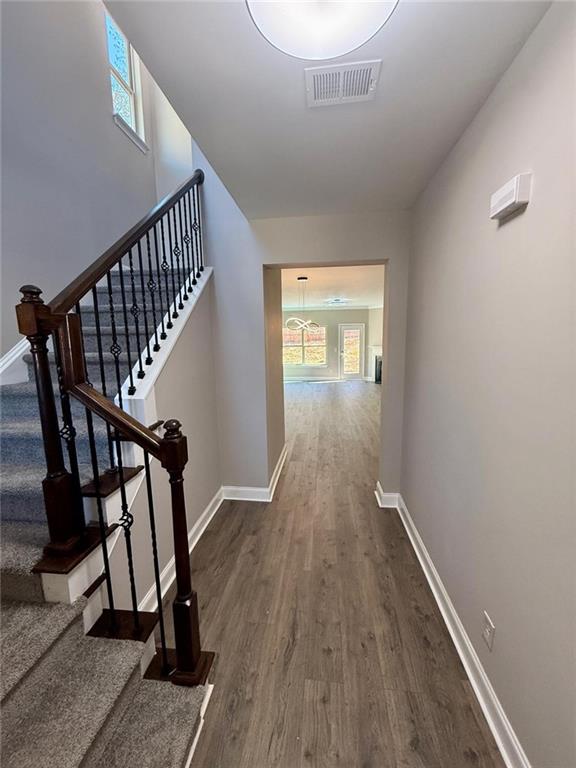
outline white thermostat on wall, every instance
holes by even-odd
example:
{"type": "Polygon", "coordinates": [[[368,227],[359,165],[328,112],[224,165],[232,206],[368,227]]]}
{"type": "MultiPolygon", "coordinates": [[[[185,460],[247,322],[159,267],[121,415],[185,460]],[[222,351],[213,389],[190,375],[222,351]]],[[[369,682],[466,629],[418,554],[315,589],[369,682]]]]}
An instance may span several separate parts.
{"type": "Polygon", "coordinates": [[[531,182],[532,174],[528,172],[516,176],[500,188],[498,191],[491,195],[490,204],[490,219],[502,219],[508,216],[517,210],[526,206],[530,200],[531,182]]]}

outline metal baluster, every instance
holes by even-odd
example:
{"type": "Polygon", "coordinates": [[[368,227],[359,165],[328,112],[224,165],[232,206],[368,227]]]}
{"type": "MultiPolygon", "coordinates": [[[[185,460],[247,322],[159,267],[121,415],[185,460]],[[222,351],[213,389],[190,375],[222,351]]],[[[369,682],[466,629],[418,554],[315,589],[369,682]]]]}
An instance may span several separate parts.
{"type": "Polygon", "coordinates": [[[160,577],[160,571],[158,557],[154,504],[150,468],[149,455],[145,450],[144,457],[149,515],[155,583],[157,599],[161,649],[162,653],[162,674],[168,675],[170,669],[168,660],[163,612],[162,595],[160,577]]]}
{"type": "Polygon", "coordinates": [[[202,247],[200,230],[198,214],[199,214],[199,199],[197,199],[197,185],[193,189],[193,200],[194,216],[193,229],[197,238],[197,271],[196,276],[200,279],[203,268],[202,247]]]}
{"type": "Polygon", "coordinates": [[[194,222],[192,214],[191,194],[189,190],[186,194],[186,207],[188,212],[189,230],[193,239],[191,243],[192,261],[192,284],[193,286],[197,284],[196,276],[198,259],[198,241],[197,230],[194,230],[193,223],[194,222]]]}
{"type": "Polygon", "coordinates": [[[175,319],[179,317],[178,308],[183,308],[181,302],[177,303],[176,298],[177,295],[175,282],[174,259],[171,228],[170,217],[170,212],[168,211],[167,215],[168,231],[169,239],[168,243],[170,255],[170,263],[172,287],[173,290],[174,308],[172,316],[175,319]]]}
{"type": "Polygon", "coordinates": [[[134,383],[132,357],[131,353],[130,332],[129,326],[125,287],[123,272],[123,257],[118,261],[118,266],[121,289],[122,311],[123,315],[127,357],[129,383],[128,394],[133,395],[136,390],[134,383]]]}
{"type": "Polygon", "coordinates": [[[157,288],[156,282],[153,278],[153,270],[151,253],[150,236],[148,231],[146,234],[147,260],[148,263],[149,277],[146,285],[150,294],[150,298],[152,311],[152,315],[154,327],[154,342],[153,351],[157,352],[160,348],[158,337],[158,330],[156,314],[155,292],[157,288]]]}
{"type": "MultiPolygon", "coordinates": [[[[101,331],[97,288],[93,286],[92,293],[96,332],[98,356],[101,381],[101,386],[102,394],[107,397],[107,391],[105,369],[103,354],[101,331]]],[[[116,471],[115,459],[112,438],[112,432],[109,423],[105,422],[106,427],[108,448],[110,466],[108,471],[116,471]]]]}
{"type": "Polygon", "coordinates": [[[140,275],[140,283],[142,294],[142,302],[144,322],[144,326],[146,341],[146,346],[147,356],[145,362],[146,365],[152,365],[152,360],[150,346],[150,334],[148,322],[145,285],[144,284],[143,266],[141,248],[141,240],[139,240],[137,246],[138,259],[140,275]]]}
{"type": "Polygon", "coordinates": [[[70,402],[70,398],[64,386],[63,377],[63,373],[59,348],[55,335],[53,335],[53,348],[59,388],[63,425],[59,431],[61,437],[66,444],[70,468],[70,472],[73,478],[74,490],[77,496],[78,503],[82,506],[82,500],[79,469],[76,445],[76,429],[74,425],[70,402]]]}
{"type": "MultiPolygon", "coordinates": [[[[180,268],[180,259],[182,252],[178,244],[178,236],[175,206],[171,208],[172,214],[173,227],[174,239],[174,247],[173,251],[176,259],[177,276],[178,284],[178,296],[179,302],[178,307],[180,310],[184,309],[182,291],[182,280],[180,268]]],[[[187,295],[184,288],[184,298],[187,299],[187,295]]]]}
{"type": "Polygon", "coordinates": [[[134,320],[136,339],[136,345],[138,357],[138,362],[137,364],[139,369],[137,373],[137,378],[144,378],[145,374],[142,365],[142,352],[141,347],[139,321],[140,309],[138,305],[136,293],[132,249],[129,249],[128,253],[129,261],[129,269],[131,285],[132,299],[132,304],[130,308],[130,313],[134,320]]]}
{"type": "Polygon", "coordinates": [[[202,214],[201,193],[201,189],[199,185],[196,185],[195,189],[196,189],[198,209],[198,226],[200,249],[200,271],[203,272],[204,270],[204,253],[203,246],[202,223],[202,214]]]}
{"type": "Polygon", "coordinates": [[[191,269],[190,264],[190,238],[187,227],[186,219],[185,202],[183,199],[179,199],[178,204],[179,220],[180,226],[181,238],[185,246],[185,256],[183,253],[183,262],[185,266],[185,273],[184,277],[185,287],[187,283],[188,292],[192,292],[192,286],[190,282],[190,273],[191,269]],[[184,206],[184,225],[183,227],[182,208],[184,206]]]}
{"type": "MultiPolygon", "coordinates": [[[[160,340],[166,340],[166,331],[164,323],[164,317],[165,313],[162,286],[162,275],[158,244],[158,239],[156,225],[156,223],[153,228],[154,238],[154,245],[156,270],[158,281],[158,290],[161,318],[161,327],[160,340]]],[[[165,275],[166,291],[168,291],[167,275],[165,275]]]]}
{"type": "Polygon", "coordinates": [[[188,300],[187,275],[186,256],[184,239],[184,231],[182,227],[182,220],[180,206],[180,199],[175,203],[174,210],[174,215],[175,227],[180,235],[178,239],[182,268],[182,274],[181,283],[184,300],[188,300]]]}
{"type": "MultiPolygon", "coordinates": [[[[91,412],[87,407],[86,416],[91,460],[98,519],[102,550],[105,577],[108,600],[110,615],[110,630],[116,631],[116,617],[111,579],[105,521],[104,517],[100,489],[100,484],[98,460],[93,424],[93,417],[91,412]]],[[[107,430],[109,432],[109,424],[106,422],[107,430]]]]}
{"type": "Polygon", "coordinates": [[[109,302],[112,336],[113,341],[109,352],[113,355],[115,362],[115,371],[117,388],[120,408],[123,408],[122,396],[120,367],[119,362],[119,357],[122,351],[118,341],[116,328],[115,313],[113,302],[113,296],[110,272],[107,272],[107,279],[109,302]]]}
{"type": "Polygon", "coordinates": [[[166,327],[169,331],[173,326],[171,321],[170,310],[171,305],[169,289],[168,274],[170,267],[166,259],[166,253],[165,238],[163,217],[160,221],[162,252],[162,259],[161,268],[164,273],[167,304],[168,320],[166,327]]]}
{"type": "Polygon", "coordinates": [[[134,623],[134,629],[137,633],[140,627],[138,611],[138,607],[135,578],[131,537],[131,527],[133,523],[133,518],[128,508],[125,484],[121,442],[119,433],[116,429],[115,436],[116,448],[119,476],[122,514],[119,520],[119,525],[124,529],[125,542],[129,574],[132,608],[134,623]]]}

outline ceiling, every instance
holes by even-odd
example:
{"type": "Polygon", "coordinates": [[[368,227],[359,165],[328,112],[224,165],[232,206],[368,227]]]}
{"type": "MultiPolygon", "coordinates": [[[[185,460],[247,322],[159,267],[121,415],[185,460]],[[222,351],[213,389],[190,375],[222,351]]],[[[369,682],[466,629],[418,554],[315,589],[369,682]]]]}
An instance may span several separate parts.
{"type": "Polygon", "coordinates": [[[401,0],[390,20],[378,34],[358,50],[338,59],[337,63],[382,58],[382,67],[375,101],[307,109],[304,82],[305,62],[290,57],[273,48],[257,31],[242,0],[227,1],[167,0],[107,0],[107,6],[241,208],[249,218],[276,217],[379,210],[410,207],[450,148],[455,143],[550,4],[519,0],[508,2],[419,2],[401,0]]]}
{"type": "Polygon", "coordinates": [[[350,299],[343,306],[350,308],[374,308],[383,306],[384,290],[384,265],[368,265],[362,266],[318,267],[310,268],[282,269],[282,304],[284,309],[293,309],[301,307],[301,289],[296,277],[303,275],[307,276],[305,292],[306,308],[341,309],[341,306],[331,306],[326,304],[326,300],[336,297],[350,299]]]}

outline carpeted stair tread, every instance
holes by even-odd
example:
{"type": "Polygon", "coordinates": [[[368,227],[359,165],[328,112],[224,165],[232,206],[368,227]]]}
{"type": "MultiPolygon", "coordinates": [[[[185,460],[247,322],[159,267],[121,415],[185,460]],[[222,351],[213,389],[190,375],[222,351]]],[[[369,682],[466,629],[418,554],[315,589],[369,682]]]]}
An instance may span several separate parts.
{"type": "Polygon", "coordinates": [[[42,514],[37,522],[10,522],[3,520],[0,529],[0,563],[1,569],[0,584],[2,599],[17,600],[24,600],[30,602],[41,602],[44,598],[40,575],[30,573],[31,569],[42,556],[44,546],[49,539],[48,531],[43,510],[43,503],[41,498],[38,502],[42,514]]]}
{"type": "Polygon", "coordinates": [[[7,522],[3,521],[0,530],[1,534],[0,541],[0,561],[3,572],[11,572],[28,573],[42,555],[43,547],[49,539],[47,526],[45,521],[41,523],[7,522]]]}
{"type": "Polygon", "coordinates": [[[0,687],[2,701],[28,673],[32,668],[46,653],[77,616],[81,613],[86,603],[85,599],[81,598],[72,605],[53,603],[5,602],[2,605],[2,634],[0,642],[1,681],[0,687]]]}
{"type": "Polygon", "coordinates": [[[2,768],[77,768],[108,718],[139,663],[145,645],[138,642],[85,637],[80,617],[63,633],[58,641],[12,693],[3,709],[2,748],[2,768]]]}
{"type": "Polygon", "coordinates": [[[139,683],[132,701],[125,711],[104,751],[100,764],[109,768],[183,768],[200,722],[200,712],[207,688],[203,686],[192,688],[143,679],[139,683]]]}

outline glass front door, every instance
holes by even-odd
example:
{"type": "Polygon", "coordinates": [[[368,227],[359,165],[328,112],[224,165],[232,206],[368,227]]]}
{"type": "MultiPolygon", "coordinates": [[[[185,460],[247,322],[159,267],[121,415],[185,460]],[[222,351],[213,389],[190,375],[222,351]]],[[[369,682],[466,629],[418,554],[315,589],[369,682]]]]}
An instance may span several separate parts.
{"type": "Polygon", "coordinates": [[[363,378],[364,374],[364,324],[341,324],[339,327],[340,349],[340,379],[363,378]]]}

